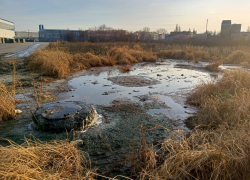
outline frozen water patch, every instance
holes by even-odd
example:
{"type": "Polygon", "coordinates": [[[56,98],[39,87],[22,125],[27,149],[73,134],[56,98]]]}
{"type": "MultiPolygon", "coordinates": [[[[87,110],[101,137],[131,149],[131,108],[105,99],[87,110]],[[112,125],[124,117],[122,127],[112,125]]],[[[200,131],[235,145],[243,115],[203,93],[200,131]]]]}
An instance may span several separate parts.
{"type": "Polygon", "coordinates": [[[39,44],[35,44],[28,47],[28,49],[9,55],[3,57],[6,58],[8,58],[14,56],[18,55],[17,56],[17,59],[21,59],[20,58],[31,56],[29,55],[40,46],[41,46],[41,43],[37,43],[39,44]]]}

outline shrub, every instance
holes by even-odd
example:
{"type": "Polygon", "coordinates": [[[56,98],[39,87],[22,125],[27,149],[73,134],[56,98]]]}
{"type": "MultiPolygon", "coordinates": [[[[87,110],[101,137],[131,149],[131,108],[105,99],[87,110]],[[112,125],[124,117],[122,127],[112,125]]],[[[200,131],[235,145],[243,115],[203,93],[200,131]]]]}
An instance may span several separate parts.
{"type": "Polygon", "coordinates": [[[70,65],[73,61],[73,59],[71,55],[62,51],[57,50],[53,51],[45,50],[41,50],[34,52],[32,56],[32,61],[30,61],[29,65],[30,67],[43,73],[46,75],[51,76],[58,78],[62,78],[66,76],[70,71],[70,65]]]}
{"type": "Polygon", "coordinates": [[[15,110],[15,101],[12,95],[7,89],[4,84],[1,83],[1,80],[0,83],[0,113],[0,121],[5,120],[7,120],[16,117],[15,110]]]}
{"type": "Polygon", "coordinates": [[[245,52],[241,50],[238,50],[234,52],[227,58],[226,62],[229,63],[236,64],[240,64],[244,62],[248,62],[249,64],[250,60],[250,54],[245,52]]]}
{"type": "Polygon", "coordinates": [[[219,70],[219,66],[223,63],[220,61],[215,61],[217,62],[213,62],[207,65],[205,68],[206,69],[209,71],[214,72],[218,72],[219,70]]]}

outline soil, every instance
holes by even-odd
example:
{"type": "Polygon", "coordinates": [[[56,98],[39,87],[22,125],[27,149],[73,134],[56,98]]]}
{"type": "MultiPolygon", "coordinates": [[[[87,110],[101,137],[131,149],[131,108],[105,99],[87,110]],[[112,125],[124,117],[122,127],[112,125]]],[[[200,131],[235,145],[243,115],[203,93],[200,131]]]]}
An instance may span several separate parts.
{"type": "Polygon", "coordinates": [[[131,77],[125,76],[120,76],[118,77],[114,77],[107,79],[109,80],[116,84],[123,86],[130,87],[140,87],[153,85],[161,83],[160,82],[160,81],[153,79],[146,79],[148,78],[137,76],[139,77],[133,77],[129,76],[131,77]]]}

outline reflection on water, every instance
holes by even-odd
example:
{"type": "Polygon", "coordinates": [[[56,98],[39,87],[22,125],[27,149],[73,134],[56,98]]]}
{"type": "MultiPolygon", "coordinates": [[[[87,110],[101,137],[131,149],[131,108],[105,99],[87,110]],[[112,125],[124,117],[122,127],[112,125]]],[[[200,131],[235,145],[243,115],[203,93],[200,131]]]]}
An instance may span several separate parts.
{"type": "MultiPolygon", "coordinates": [[[[164,63],[159,64],[151,63],[143,63],[137,64],[132,67],[130,72],[121,74],[118,69],[113,69],[112,71],[94,72],[87,73],[85,76],[76,77],[69,81],[69,85],[73,86],[74,91],[63,93],[59,95],[59,99],[62,99],[66,101],[83,101],[89,104],[102,104],[109,105],[114,99],[121,98],[128,98],[134,101],[139,101],[136,96],[156,94],[162,94],[173,93],[184,89],[189,90],[195,86],[195,85],[199,84],[201,80],[210,80],[218,77],[218,74],[214,75],[202,69],[190,69],[192,68],[184,69],[185,65],[191,65],[184,61],[178,61],[178,64],[182,63],[183,64],[182,68],[175,68],[176,61],[167,61],[164,63]],[[121,76],[125,76],[144,77],[148,79],[154,79],[162,82],[159,84],[141,87],[127,87],[115,84],[107,79],[113,77],[118,77],[121,76]]],[[[185,114],[185,111],[182,106],[174,102],[171,98],[167,96],[161,95],[160,100],[166,103],[170,107],[173,114],[185,114]]],[[[160,111],[164,113],[168,111],[164,110],[160,111]]],[[[152,113],[153,109],[149,112],[152,113]]]]}

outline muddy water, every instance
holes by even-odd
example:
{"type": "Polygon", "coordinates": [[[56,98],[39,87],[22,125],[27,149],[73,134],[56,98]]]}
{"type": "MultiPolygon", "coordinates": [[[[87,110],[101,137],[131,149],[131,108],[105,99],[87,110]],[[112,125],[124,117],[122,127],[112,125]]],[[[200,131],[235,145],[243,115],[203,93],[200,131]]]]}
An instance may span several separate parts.
{"type": "Polygon", "coordinates": [[[207,63],[202,63],[196,64],[185,61],[179,61],[169,60],[164,62],[155,64],[156,63],[143,63],[137,64],[131,67],[131,71],[127,73],[121,73],[118,69],[100,70],[89,71],[85,76],[77,77],[69,81],[69,85],[73,87],[73,91],[66,93],[59,94],[59,99],[69,101],[83,101],[89,104],[100,104],[109,105],[114,99],[121,98],[128,98],[135,102],[140,102],[141,100],[139,97],[144,95],[152,97],[165,103],[170,108],[158,109],[150,109],[148,113],[152,114],[159,113],[169,114],[169,109],[173,115],[189,115],[194,109],[194,107],[187,107],[184,103],[187,93],[203,80],[205,81],[218,78],[218,73],[210,73],[203,68],[207,63]],[[148,79],[159,82],[154,85],[147,85],[140,87],[136,87],[138,83],[131,84],[130,87],[112,82],[110,79],[114,78],[121,77],[121,79],[125,77],[136,77],[148,79]],[[177,98],[182,99],[177,102],[173,100],[177,98]]]}
{"type": "MultiPolygon", "coordinates": [[[[33,135],[41,140],[65,139],[74,137],[84,142],[80,149],[89,153],[93,166],[98,168],[99,172],[113,176],[117,174],[129,174],[130,163],[120,164],[120,161],[129,155],[139,147],[142,134],[146,137],[146,141],[150,144],[158,145],[176,128],[181,129],[186,132],[190,131],[184,126],[184,119],[196,112],[196,108],[185,104],[185,100],[189,92],[198,84],[203,80],[210,80],[218,77],[220,74],[210,73],[204,69],[205,63],[194,64],[184,61],[168,60],[160,63],[140,63],[131,67],[131,71],[127,73],[122,73],[116,68],[93,68],[92,71],[88,71],[85,75],[73,78],[68,83],[72,87],[72,91],[59,94],[58,100],[63,101],[80,101],[89,104],[93,104],[101,118],[99,119],[102,122],[86,131],[72,132],[68,134],[64,133],[51,133],[38,131],[32,128],[32,122],[30,112],[28,116],[27,105],[20,105],[17,107],[25,112],[16,119],[6,122],[0,122],[0,137],[8,138],[21,143],[20,139],[33,135]],[[128,79],[134,83],[128,83],[128,79]]],[[[1,140],[0,144],[5,144],[1,140]]]]}

